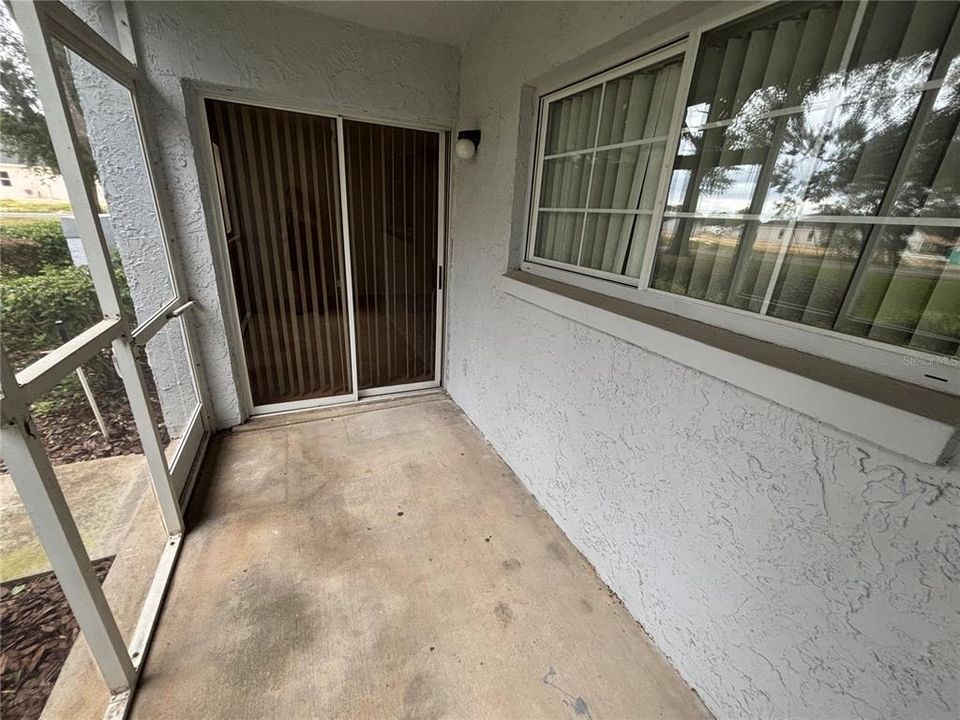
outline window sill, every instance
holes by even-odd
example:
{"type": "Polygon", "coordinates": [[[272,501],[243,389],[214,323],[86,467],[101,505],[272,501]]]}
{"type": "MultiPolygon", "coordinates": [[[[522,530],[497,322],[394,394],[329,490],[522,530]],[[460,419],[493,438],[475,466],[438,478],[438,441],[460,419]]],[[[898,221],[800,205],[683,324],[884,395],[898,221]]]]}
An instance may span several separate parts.
{"type": "Polygon", "coordinates": [[[955,397],[815,355],[774,344],[659,310],[516,270],[503,276],[500,287],[508,294],[777,402],[870,442],[928,464],[951,464],[960,443],[960,401],[955,397]]]}

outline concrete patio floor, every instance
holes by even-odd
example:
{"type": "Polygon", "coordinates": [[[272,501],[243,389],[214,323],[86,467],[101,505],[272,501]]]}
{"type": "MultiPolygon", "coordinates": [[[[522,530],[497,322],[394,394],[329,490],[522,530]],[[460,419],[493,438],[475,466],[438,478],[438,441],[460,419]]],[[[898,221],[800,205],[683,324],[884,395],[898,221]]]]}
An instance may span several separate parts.
{"type": "MultiPolygon", "coordinates": [[[[303,718],[709,718],[709,713],[565,536],[452,402],[441,394],[259,420],[214,439],[187,517],[190,526],[130,717],[140,720],[303,718]]],[[[44,717],[99,719],[106,701],[101,685],[89,681],[90,663],[64,673],[44,717]]]]}

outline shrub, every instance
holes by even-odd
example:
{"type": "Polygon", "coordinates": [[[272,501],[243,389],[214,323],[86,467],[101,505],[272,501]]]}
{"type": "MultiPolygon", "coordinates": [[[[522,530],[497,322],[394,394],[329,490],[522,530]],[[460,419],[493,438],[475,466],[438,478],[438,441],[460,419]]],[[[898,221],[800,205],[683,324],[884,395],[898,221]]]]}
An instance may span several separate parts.
{"type": "MultiPolygon", "coordinates": [[[[15,369],[20,370],[63,343],[56,322],[61,319],[67,339],[72,338],[103,319],[102,313],[88,268],[71,266],[66,268],[47,268],[38,275],[0,278],[0,338],[15,369]]],[[[109,350],[105,350],[86,366],[92,387],[101,392],[115,392],[120,385],[119,379],[112,367],[109,350]]],[[[65,404],[83,397],[75,376],[69,375],[46,400],[54,399],[65,404]]],[[[128,289],[121,268],[115,265],[123,305],[132,312],[128,289]]]]}
{"type": "Polygon", "coordinates": [[[65,268],[51,268],[37,275],[0,279],[0,337],[15,367],[20,368],[62,344],[56,325],[56,320],[61,320],[68,337],[74,337],[103,318],[88,270],[84,267],[65,268]]]}
{"type": "Polygon", "coordinates": [[[0,276],[7,278],[38,274],[41,268],[40,261],[40,247],[36,241],[0,235],[0,276]]]}
{"type": "MultiPolygon", "coordinates": [[[[20,370],[63,343],[56,322],[61,320],[67,339],[72,338],[100,321],[103,317],[88,268],[73,266],[58,220],[57,221],[5,222],[0,226],[0,261],[4,270],[0,274],[0,338],[15,369],[20,370]]],[[[95,396],[103,407],[127,407],[121,381],[113,367],[110,348],[105,348],[83,365],[95,396]]],[[[57,386],[33,403],[32,412],[36,417],[55,416],[65,417],[75,412],[88,414],[89,410],[76,374],[70,372],[57,386]]],[[[111,256],[124,309],[133,317],[133,305],[118,254],[114,252],[111,256]]]]}
{"type": "Polygon", "coordinates": [[[72,261],[59,220],[32,220],[28,222],[13,222],[8,220],[0,224],[0,276],[9,277],[40,274],[45,268],[64,268],[72,266],[72,261]]]}
{"type": "MultiPolygon", "coordinates": [[[[19,370],[63,343],[55,322],[62,319],[67,338],[71,338],[100,321],[103,317],[87,267],[71,267],[65,268],[49,268],[37,275],[0,279],[0,338],[15,369],[19,370]]],[[[39,417],[55,411],[63,412],[81,406],[84,401],[82,391],[75,375],[71,373],[52,390],[34,404],[34,411],[39,417]]],[[[97,398],[117,392],[121,384],[112,366],[109,350],[104,350],[84,366],[97,398]]]]}

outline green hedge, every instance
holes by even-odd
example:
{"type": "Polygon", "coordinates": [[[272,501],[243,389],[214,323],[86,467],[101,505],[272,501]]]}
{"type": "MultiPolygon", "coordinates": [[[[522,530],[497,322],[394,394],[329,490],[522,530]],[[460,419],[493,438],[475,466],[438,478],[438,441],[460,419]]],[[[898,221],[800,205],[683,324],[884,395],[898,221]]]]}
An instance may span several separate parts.
{"type": "MultiPolygon", "coordinates": [[[[20,370],[63,343],[56,322],[62,321],[67,338],[71,339],[101,320],[103,316],[88,268],[73,266],[59,220],[30,220],[10,219],[0,224],[0,338],[15,369],[20,370]]],[[[75,374],[71,373],[54,388],[33,404],[33,414],[43,416],[52,413],[88,412],[82,390],[75,374]]],[[[101,401],[122,392],[122,383],[112,366],[110,350],[106,348],[85,364],[87,375],[95,394],[101,401]]],[[[119,257],[115,252],[112,258],[124,308],[133,316],[133,306],[119,257]]]]}
{"type": "MultiPolygon", "coordinates": [[[[18,370],[39,359],[47,352],[63,344],[55,322],[61,319],[69,340],[103,319],[90,274],[86,267],[70,267],[64,268],[48,268],[37,275],[0,279],[0,337],[14,367],[18,370]]],[[[41,416],[54,411],[62,412],[82,405],[85,401],[76,376],[70,373],[57,387],[35,403],[34,413],[41,416]]],[[[98,398],[118,391],[121,383],[112,366],[108,349],[84,365],[90,382],[98,398]]]]}
{"type": "Polygon", "coordinates": [[[71,267],[64,268],[49,268],[36,275],[0,279],[0,306],[2,313],[0,332],[5,347],[13,359],[38,358],[41,354],[62,344],[57,331],[56,321],[61,319],[68,337],[74,337],[103,318],[90,275],[86,267],[71,267]]]}
{"type": "Polygon", "coordinates": [[[32,220],[28,222],[20,222],[9,220],[0,224],[0,276],[7,278],[39,274],[49,268],[64,268],[72,266],[71,257],[59,220],[32,220]]]}

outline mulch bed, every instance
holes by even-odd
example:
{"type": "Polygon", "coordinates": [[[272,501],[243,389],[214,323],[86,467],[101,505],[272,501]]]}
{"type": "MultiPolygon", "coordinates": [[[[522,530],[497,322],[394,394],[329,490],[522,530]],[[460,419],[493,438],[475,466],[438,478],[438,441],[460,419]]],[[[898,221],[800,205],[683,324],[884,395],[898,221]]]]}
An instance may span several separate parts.
{"type": "MultiPolygon", "coordinates": [[[[125,393],[121,390],[107,395],[101,393],[97,398],[100,409],[110,433],[110,438],[103,438],[91,408],[82,397],[67,407],[63,407],[41,417],[36,416],[32,419],[53,466],[88,460],[142,453],[142,447],[125,393]]],[[[166,445],[169,439],[159,403],[153,398],[154,413],[157,419],[162,443],[166,445]]],[[[6,472],[5,466],[0,461],[0,472],[6,472]]]]}
{"type": "Polygon", "coordinates": [[[141,444],[125,394],[121,391],[108,395],[101,395],[97,398],[101,413],[110,432],[109,440],[102,435],[91,408],[82,400],[69,408],[60,409],[42,417],[34,417],[34,423],[48,455],[54,465],[64,464],[87,460],[141,453],[141,444]]]}
{"type": "MultiPolygon", "coordinates": [[[[0,715],[6,720],[34,720],[39,717],[79,631],[77,624],[55,576],[51,571],[26,578],[0,583],[0,715]]],[[[102,583],[113,561],[113,556],[93,562],[98,579],[102,583]]]]}

